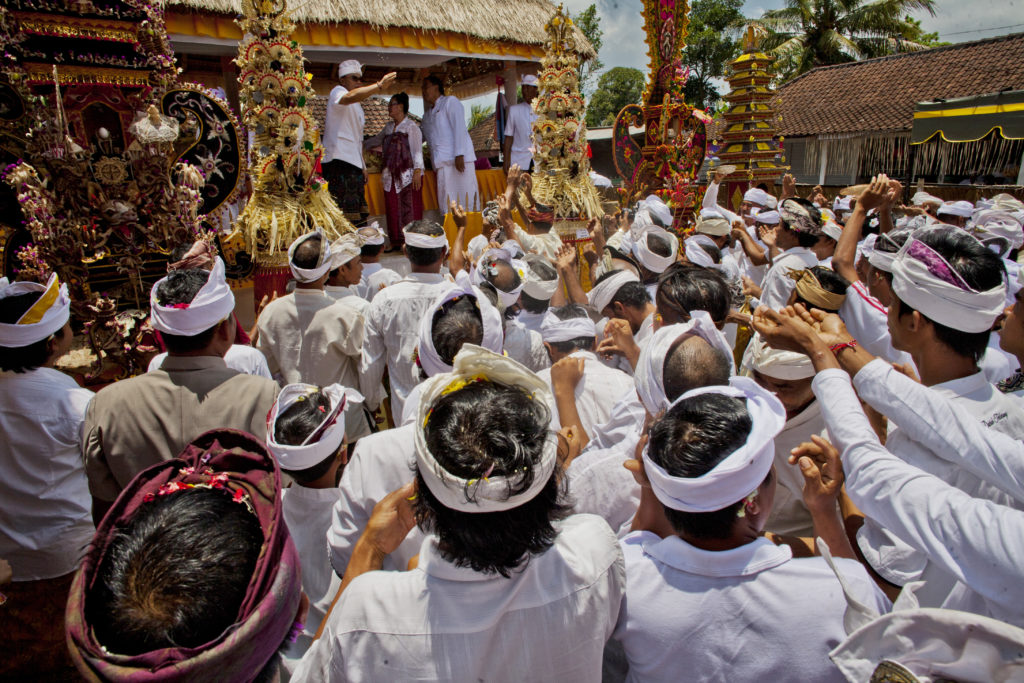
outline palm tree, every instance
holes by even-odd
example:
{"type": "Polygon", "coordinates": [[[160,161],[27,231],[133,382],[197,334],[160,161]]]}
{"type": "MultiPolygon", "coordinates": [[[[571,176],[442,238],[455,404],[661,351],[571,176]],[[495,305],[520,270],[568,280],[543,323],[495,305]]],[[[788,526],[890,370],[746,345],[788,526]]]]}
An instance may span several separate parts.
{"type": "Polygon", "coordinates": [[[927,48],[923,45],[908,38],[920,34],[919,25],[915,26],[908,13],[913,10],[923,10],[935,15],[935,0],[785,0],[785,6],[779,9],[766,11],[760,19],[747,20],[762,37],[760,46],[777,57],[776,68],[781,80],[786,80],[818,66],[848,62],[927,48]]]}
{"type": "Polygon", "coordinates": [[[472,104],[470,111],[470,115],[468,124],[468,128],[472,129],[495,114],[495,110],[493,105],[488,105],[472,104]]]}

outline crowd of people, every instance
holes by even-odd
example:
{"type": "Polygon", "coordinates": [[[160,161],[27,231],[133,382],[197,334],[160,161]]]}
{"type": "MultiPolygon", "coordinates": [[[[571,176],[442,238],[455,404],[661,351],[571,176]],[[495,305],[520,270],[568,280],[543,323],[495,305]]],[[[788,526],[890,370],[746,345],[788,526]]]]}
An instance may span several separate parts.
{"type": "MultiPolygon", "coordinates": [[[[883,176],[832,201],[817,187],[804,199],[788,175],[778,198],[763,188],[749,189],[735,212],[717,202],[723,175],[713,176],[688,238],[677,236],[671,207],[653,196],[589,224],[590,244],[583,250],[561,244],[550,208],[534,199],[530,173],[511,163],[505,194],[485,210],[485,233],[467,240],[461,157],[453,146],[440,168],[457,234],[451,243],[440,225],[415,215],[400,195],[421,180],[422,157],[397,155],[387,189],[403,224],[400,237],[369,225],[332,242],[316,229],[297,239],[287,252],[295,289],[264,306],[252,331],[241,330],[222,261],[205,241],[180,254],[150,292],[151,321],[165,349],[146,373],[91,392],[54,368],[73,341],[66,284],[0,281],[0,624],[0,677],[40,680],[338,681],[469,680],[662,681],[1021,680],[1024,676],[1024,444],[1024,298],[1018,252],[1024,244],[1024,203],[1006,194],[971,203],[916,193],[906,205],[902,185],[883,176]],[[401,246],[410,271],[403,276],[380,262],[385,242],[401,246]]],[[[395,96],[385,145],[418,139],[407,122],[408,99],[395,96]]],[[[381,87],[360,84],[358,64],[344,63],[339,103],[345,106],[381,87]]],[[[355,186],[362,162],[354,156],[337,160],[332,182],[355,186]]],[[[437,122],[449,115],[441,84],[428,79],[423,88],[437,122]]]]}

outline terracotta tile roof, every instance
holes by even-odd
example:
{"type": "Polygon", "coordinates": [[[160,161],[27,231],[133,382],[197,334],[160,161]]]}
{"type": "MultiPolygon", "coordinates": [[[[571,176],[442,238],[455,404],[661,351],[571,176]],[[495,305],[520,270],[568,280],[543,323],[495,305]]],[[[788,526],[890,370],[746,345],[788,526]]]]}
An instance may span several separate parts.
{"type": "Polygon", "coordinates": [[[474,146],[474,150],[479,154],[482,152],[491,153],[497,153],[500,147],[495,137],[496,127],[496,115],[493,114],[469,130],[469,133],[474,146]]]}
{"type": "Polygon", "coordinates": [[[1024,32],[999,37],[898,55],[813,69],[780,87],[775,109],[783,115],[777,134],[788,136],[875,131],[911,130],[915,102],[979,95],[1008,90],[1024,89],[1024,32]]]}
{"type": "MultiPolygon", "coordinates": [[[[385,126],[389,120],[388,111],[388,99],[377,97],[371,97],[361,102],[364,112],[365,119],[364,130],[364,136],[373,136],[380,132],[385,126]]],[[[327,96],[318,96],[308,105],[318,123],[322,132],[324,128],[326,113],[327,96]]],[[[421,123],[420,117],[410,113],[409,117],[417,123],[421,123]]]]}

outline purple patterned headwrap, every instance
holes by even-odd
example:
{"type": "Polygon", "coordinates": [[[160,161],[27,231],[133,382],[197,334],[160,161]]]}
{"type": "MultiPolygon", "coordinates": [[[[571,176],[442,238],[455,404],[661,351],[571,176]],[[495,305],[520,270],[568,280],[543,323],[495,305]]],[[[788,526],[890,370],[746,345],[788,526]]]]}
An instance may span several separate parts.
{"type": "Polygon", "coordinates": [[[823,232],[823,226],[820,211],[809,202],[801,199],[787,198],[780,203],[778,211],[781,218],[791,230],[814,236],[820,236],[823,232]]]}
{"type": "Polygon", "coordinates": [[[86,680],[147,682],[185,680],[192,682],[251,681],[265,666],[284,641],[294,623],[301,598],[301,579],[298,555],[282,516],[280,471],[262,442],[244,431],[223,429],[209,431],[196,438],[176,459],[156,464],[137,475],[115,502],[99,526],[88,553],[74,579],[66,612],[66,634],[73,661],[86,680]],[[86,606],[96,582],[99,567],[114,538],[117,528],[127,524],[141,507],[156,496],[195,486],[226,489],[239,502],[250,506],[259,521],[265,540],[235,623],[213,640],[196,648],[165,648],[131,656],[109,652],[98,642],[86,616],[86,606]]]}

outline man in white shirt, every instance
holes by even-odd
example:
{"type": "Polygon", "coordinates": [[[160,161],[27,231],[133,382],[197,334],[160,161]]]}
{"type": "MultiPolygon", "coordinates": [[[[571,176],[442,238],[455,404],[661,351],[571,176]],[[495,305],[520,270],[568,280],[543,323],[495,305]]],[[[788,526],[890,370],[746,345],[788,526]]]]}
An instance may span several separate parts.
{"type": "Polygon", "coordinates": [[[456,97],[444,95],[444,84],[438,76],[430,75],[425,78],[422,85],[422,93],[427,109],[424,115],[422,129],[430,148],[432,163],[437,175],[438,205],[446,212],[453,200],[471,212],[482,209],[478,194],[478,186],[475,171],[475,152],[466,124],[463,105],[456,97]]]}
{"type": "Polygon", "coordinates": [[[607,355],[618,354],[622,359],[621,368],[634,368],[642,346],[653,332],[655,307],[648,292],[634,272],[627,270],[613,270],[601,276],[587,295],[590,306],[609,321],[604,330],[605,337],[598,346],[598,353],[607,355]]]}
{"type": "Polygon", "coordinates": [[[526,172],[533,172],[533,135],[532,126],[537,117],[532,107],[532,102],[538,95],[538,80],[536,75],[529,74],[521,76],[521,84],[522,101],[508,108],[503,154],[503,170],[507,175],[512,164],[516,164],[526,172]]]}
{"type": "Polygon", "coordinates": [[[369,302],[359,295],[357,288],[362,281],[363,267],[361,260],[362,237],[357,234],[349,233],[331,243],[332,260],[333,264],[324,287],[325,294],[336,301],[344,299],[350,299],[347,303],[364,315],[369,307],[369,302]]]}
{"type": "Polygon", "coordinates": [[[386,368],[390,383],[391,411],[396,424],[401,418],[406,397],[419,380],[415,354],[420,321],[442,289],[452,285],[439,273],[448,249],[448,243],[441,225],[427,219],[410,223],[403,231],[406,239],[404,251],[411,264],[411,271],[406,278],[378,292],[371,303],[366,322],[366,339],[363,348],[360,370],[360,388],[370,409],[375,411],[383,398],[379,389],[386,368]]]}
{"type": "Polygon", "coordinates": [[[777,309],[786,306],[796,283],[789,276],[790,270],[803,270],[818,264],[817,258],[811,249],[823,233],[820,211],[805,199],[787,198],[780,203],[779,208],[780,223],[777,229],[762,238],[770,247],[774,247],[780,252],[774,258],[761,286],[760,303],[770,308],[777,309]]]}
{"type": "Polygon", "coordinates": [[[598,517],[568,514],[560,490],[559,439],[550,433],[548,421],[552,399],[543,381],[514,361],[473,346],[465,346],[455,360],[454,371],[427,379],[413,426],[417,479],[385,497],[377,506],[347,565],[339,599],[328,616],[322,637],[310,649],[295,675],[300,679],[328,681],[355,680],[461,680],[515,681],[526,679],[599,680],[602,653],[620,609],[623,583],[622,559],[610,529],[598,517]],[[415,569],[404,572],[376,571],[416,523],[426,534],[415,569]]]}
{"type": "Polygon", "coordinates": [[[14,582],[0,587],[10,600],[4,620],[1,667],[8,676],[31,678],[66,675],[71,663],[64,646],[63,609],[74,573],[94,533],[88,485],[81,456],[83,416],[93,393],[81,387],[69,376],[54,369],[55,362],[71,348],[70,303],[66,287],[52,274],[46,285],[30,282],[9,283],[7,278],[0,279],[0,431],[4,435],[0,445],[0,557],[10,563],[14,582]]]}
{"type": "Polygon", "coordinates": [[[358,294],[367,301],[371,301],[376,293],[385,287],[402,279],[401,275],[394,270],[383,266],[380,261],[380,255],[385,243],[385,236],[383,231],[376,222],[360,228],[356,231],[364,241],[360,249],[360,259],[362,266],[362,271],[359,284],[355,288],[358,294]]]}
{"type": "Polygon", "coordinates": [[[526,270],[523,287],[519,299],[520,310],[516,318],[517,322],[528,329],[540,333],[541,324],[550,302],[558,289],[559,283],[558,273],[553,264],[546,258],[538,254],[524,256],[523,261],[526,265],[526,270]]]}
{"type": "MultiPolygon", "coordinates": [[[[772,508],[776,483],[773,471],[774,438],[785,424],[785,410],[775,397],[746,378],[733,378],[729,387],[707,387],[685,393],[652,428],[643,456],[630,462],[631,469],[644,486],[635,532],[621,541],[626,562],[627,594],[613,638],[621,641],[630,667],[629,681],[676,681],[684,670],[688,679],[781,680],[844,681],[844,677],[828,658],[828,652],[844,640],[845,590],[823,557],[794,559],[788,546],[777,546],[761,535],[772,508]]],[[[860,564],[851,559],[835,559],[855,599],[885,613],[890,605],[860,564]]],[[[838,515],[816,517],[819,533],[835,548],[841,546],[852,556],[838,515]]],[[[838,486],[820,498],[834,506],[838,486]]]]}
{"type": "Polygon", "coordinates": [[[391,72],[382,77],[380,81],[368,86],[362,85],[362,66],[357,60],[347,60],[338,65],[339,84],[332,89],[328,97],[323,139],[324,154],[322,160],[322,170],[332,196],[342,210],[352,219],[366,220],[364,189],[367,174],[363,157],[363,145],[365,116],[360,102],[375,94],[382,92],[396,79],[396,73],[391,72]]]}

